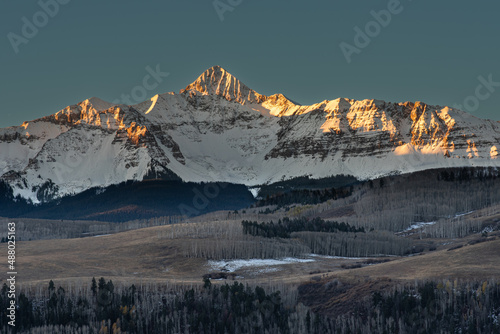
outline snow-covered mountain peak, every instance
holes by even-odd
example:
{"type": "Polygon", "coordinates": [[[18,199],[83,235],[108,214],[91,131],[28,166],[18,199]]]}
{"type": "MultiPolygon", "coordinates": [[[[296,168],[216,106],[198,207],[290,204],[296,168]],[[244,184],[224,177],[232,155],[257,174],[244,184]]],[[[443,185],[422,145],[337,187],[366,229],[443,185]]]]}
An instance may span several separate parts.
{"type": "Polygon", "coordinates": [[[115,104],[108,102],[96,97],[91,97],[79,103],[78,104],[82,106],[89,106],[96,110],[96,111],[101,112],[106,110],[114,106],[115,104]]]}
{"type": "Polygon", "coordinates": [[[135,105],[116,105],[94,97],[67,107],[56,113],[15,127],[0,129],[0,179],[12,187],[14,193],[35,202],[77,193],[95,186],[103,187],[129,180],[142,180],[146,178],[163,178],[197,182],[216,181],[259,185],[302,176],[318,178],[347,173],[363,180],[396,173],[403,173],[432,168],[478,166],[500,167],[500,123],[480,119],[457,109],[416,102],[395,103],[371,99],[359,100],[339,98],[310,105],[297,104],[282,94],[260,95],[218,65],[207,70],[179,94],[171,93],[160,94],[135,105]]]}
{"type": "Polygon", "coordinates": [[[222,97],[229,101],[235,101],[242,104],[249,103],[260,103],[265,100],[266,97],[256,92],[248,87],[235,77],[220,66],[215,66],[208,69],[198,77],[199,78],[184,89],[179,93],[186,93],[191,96],[202,95],[217,95],[222,97]]]}

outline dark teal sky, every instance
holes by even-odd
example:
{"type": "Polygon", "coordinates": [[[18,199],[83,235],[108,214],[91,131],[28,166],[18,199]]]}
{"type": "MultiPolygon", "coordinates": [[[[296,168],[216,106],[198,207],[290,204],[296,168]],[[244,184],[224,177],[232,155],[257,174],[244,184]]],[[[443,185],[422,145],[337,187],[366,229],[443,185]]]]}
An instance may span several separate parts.
{"type": "Polygon", "coordinates": [[[500,120],[500,21],[500,3],[493,1],[444,0],[440,1],[402,0],[389,24],[374,33],[368,46],[359,49],[348,64],[339,45],[344,42],[354,46],[355,26],[364,30],[367,23],[374,20],[370,12],[384,10],[394,1],[353,0],[320,1],[222,0],[218,3],[230,4],[232,11],[224,12],[222,22],[211,0],[171,1],[165,0],[135,1],[58,0],[67,3],[60,5],[57,13],[44,24],[41,4],[36,1],[3,1],[1,5],[0,83],[1,110],[0,127],[14,125],[56,112],[66,106],[93,96],[112,101],[133,91],[140,92],[148,66],[169,73],[156,88],[147,90],[147,98],[159,93],[181,90],[206,69],[214,65],[220,65],[261,94],[282,93],[303,105],[341,97],[360,99],[374,98],[397,102],[418,100],[433,104],[454,106],[468,102],[470,107],[462,107],[476,116],[500,120]],[[31,23],[36,19],[40,26],[38,33],[19,45],[17,54],[9,39],[15,34],[23,38],[23,16],[31,23]],[[499,83],[493,87],[476,89],[480,85],[479,76],[499,83]]]}

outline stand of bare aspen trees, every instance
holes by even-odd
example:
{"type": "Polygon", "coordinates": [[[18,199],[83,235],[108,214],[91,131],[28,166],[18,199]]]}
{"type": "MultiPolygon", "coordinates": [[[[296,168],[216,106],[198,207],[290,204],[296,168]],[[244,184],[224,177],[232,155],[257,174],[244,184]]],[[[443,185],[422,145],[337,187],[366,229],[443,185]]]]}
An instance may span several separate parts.
{"type": "MultiPolygon", "coordinates": [[[[338,291],[343,292],[347,289],[356,289],[356,285],[339,281],[326,283],[307,283],[299,287],[299,294],[286,286],[274,286],[244,285],[236,281],[229,284],[214,284],[209,280],[194,285],[148,284],[114,286],[112,282],[102,278],[91,283],[83,283],[69,287],[57,287],[51,282],[47,285],[21,289],[17,298],[18,308],[17,333],[38,333],[42,334],[75,333],[81,334],[94,333],[207,333],[286,333],[290,334],[321,333],[500,333],[500,284],[497,280],[471,281],[448,280],[417,282],[410,284],[398,284],[386,289],[372,292],[361,299],[352,302],[347,309],[334,311],[328,301],[323,298],[307,299],[305,293],[317,293],[327,289],[332,296],[338,291]]],[[[7,307],[6,287],[0,293],[0,307],[7,307]]],[[[1,317],[0,322],[2,333],[9,333],[6,317],[1,317]]]]}
{"type": "MultiPolygon", "coordinates": [[[[494,279],[486,281],[460,281],[452,279],[394,286],[390,289],[374,291],[350,307],[349,312],[331,311],[328,307],[334,304],[322,298],[348,286],[332,282],[317,281],[305,284],[300,289],[282,284],[261,284],[257,286],[244,286],[236,281],[231,284],[216,284],[207,279],[201,284],[146,283],[116,286],[103,278],[93,282],[78,282],[62,287],[53,285],[20,286],[17,295],[19,333],[307,333],[500,333],[500,282],[494,279]],[[308,288],[317,290],[313,295],[320,305],[305,303],[304,293],[308,288]]],[[[417,177],[395,176],[354,185],[350,196],[317,204],[292,203],[287,207],[267,207],[269,214],[261,213],[261,208],[249,208],[244,211],[220,211],[189,219],[177,216],[132,221],[125,223],[44,221],[31,219],[16,219],[16,227],[20,240],[82,237],[148,227],[166,225],[157,231],[157,237],[167,243],[175,239],[180,256],[215,260],[262,258],[303,257],[317,254],[351,257],[365,257],[385,255],[403,255],[414,251],[415,239],[424,238],[432,244],[434,239],[459,238],[478,233],[487,234],[500,228],[500,220],[487,218],[500,214],[500,179],[494,174],[462,170],[458,172],[423,173],[417,177]],[[244,220],[267,227],[289,217],[310,221],[319,216],[331,223],[337,221],[355,230],[291,230],[284,234],[262,236],[244,232],[244,220]],[[412,224],[429,223],[405,232],[412,224]]],[[[6,284],[0,292],[0,309],[6,310],[8,301],[6,284]]],[[[6,317],[0,318],[0,332],[8,333],[6,317]]],[[[9,220],[3,219],[0,225],[0,232],[4,232],[9,220]]]]}

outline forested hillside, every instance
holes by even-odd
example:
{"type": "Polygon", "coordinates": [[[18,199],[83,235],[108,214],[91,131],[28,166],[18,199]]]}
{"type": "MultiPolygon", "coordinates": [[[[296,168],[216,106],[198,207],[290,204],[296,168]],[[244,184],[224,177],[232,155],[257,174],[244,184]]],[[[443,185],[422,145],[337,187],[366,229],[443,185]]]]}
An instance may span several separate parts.
{"type": "Polygon", "coordinates": [[[225,183],[186,183],[179,181],[148,180],[141,182],[128,182],[103,188],[91,189],[77,195],[65,197],[59,200],[39,205],[31,205],[21,198],[13,199],[11,189],[0,181],[0,216],[15,218],[16,217],[54,219],[93,220],[117,222],[124,222],[136,219],[146,219],[161,216],[172,216],[183,215],[189,217],[200,215],[208,212],[220,210],[235,210],[250,206],[255,199],[245,186],[225,183]]]}
{"type": "MultiPolygon", "coordinates": [[[[274,291],[257,286],[246,286],[236,281],[230,284],[212,284],[209,279],[192,287],[171,287],[167,289],[149,285],[138,286],[134,285],[115,287],[112,281],[101,278],[86,285],[78,285],[71,288],[56,287],[52,281],[42,290],[21,292],[18,297],[19,313],[17,333],[151,333],[221,333],[298,333],[362,333],[496,333],[500,333],[500,284],[496,280],[463,282],[450,280],[418,282],[412,284],[394,285],[381,290],[369,291],[364,295],[357,295],[362,299],[341,301],[336,307],[329,309],[319,307],[322,300],[360,288],[356,284],[346,283],[337,280],[320,283],[310,283],[300,286],[298,300],[288,296],[292,291],[274,291]]],[[[0,306],[4,311],[7,307],[7,288],[5,284],[0,293],[0,306]]],[[[0,317],[0,328],[6,332],[6,315],[0,317]]]]}

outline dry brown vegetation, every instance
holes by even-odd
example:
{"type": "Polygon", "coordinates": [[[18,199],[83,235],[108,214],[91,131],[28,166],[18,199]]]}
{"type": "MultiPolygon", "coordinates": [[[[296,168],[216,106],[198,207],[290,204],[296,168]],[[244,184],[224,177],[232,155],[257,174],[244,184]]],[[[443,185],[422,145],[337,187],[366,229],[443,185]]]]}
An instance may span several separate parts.
{"type": "Polygon", "coordinates": [[[338,273],[339,277],[346,279],[351,279],[367,277],[374,278],[389,278],[401,280],[420,280],[450,278],[473,279],[488,279],[496,277],[500,277],[500,237],[490,237],[489,240],[474,245],[464,244],[464,246],[458,249],[447,251],[453,246],[449,245],[447,249],[420,255],[398,259],[393,261],[359,269],[338,273]]]}
{"type": "MultiPolygon", "coordinates": [[[[286,239],[266,238],[243,235],[241,225],[241,214],[218,212],[183,223],[151,227],[100,236],[80,238],[25,241],[17,242],[17,263],[19,291],[30,291],[35,294],[46,288],[50,280],[63,287],[70,293],[84,289],[87,295],[92,277],[111,279],[119,289],[134,283],[146,291],[161,299],[161,291],[183,291],[192,287],[199,287],[203,276],[207,274],[214,274],[213,278],[226,276],[227,280],[213,280],[213,284],[233,283],[232,278],[251,286],[261,285],[268,291],[281,291],[285,304],[296,308],[293,314],[303,331],[308,311],[333,317],[364,307],[365,302],[371,300],[372,294],[379,291],[386,296],[405,285],[440,280],[483,281],[500,277],[500,231],[470,234],[461,238],[434,238],[429,226],[396,236],[388,231],[382,232],[388,235],[387,244],[397,240],[412,243],[424,253],[406,257],[379,257],[346,259],[331,257],[308,257],[314,262],[282,264],[264,271],[254,267],[239,268],[233,273],[212,268],[208,264],[208,259],[237,258],[268,258],[292,256],[306,256],[312,250],[297,243],[297,238],[286,239]],[[297,304],[297,299],[304,304],[297,304]]],[[[455,224],[461,220],[482,227],[495,225],[500,215],[499,205],[446,221],[445,224],[455,224]]],[[[329,237],[320,233],[310,241],[329,237]]],[[[358,238],[368,245],[370,233],[366,233],[367,238],[358,238]]],[[[7,272],[6,264],[1,263],[0,270],[7,272]]],[[[44,225],[42,220],[34,223],[38,228],[44,225]]],[[[7,243],[1,243],[0,247],[5,252],[7,243]]],[[[316,233],[300,232],[311,237],[316,233]]]]}
{"type": "MultiPolygon", "coordinates": [[[[42,280],[59,279],[69,280],[101,276],[132,281],[138,281],[151,279],[166,280],[191,280],[199,282],[206,270],[203,269],[206,261],[199,258],[186,258],[183,252],[186,238],[168,239],[163,236],[171,230],[171,226],[162,226],[119,233],[105,236],[73,239],[42,240],[17,243],[17,267],[20,274],[20,283],[42,280]]],[[[2,263],[1,268],[6,273],[6,264],[2,263]]],[[[3,243],[1,246],[4,251],[7,244],[3,243]]]]}
{"type": "MultiPolygon", "coordinates": [[[[450,183],[448,188],[429,190],[425,188],[435,180],[428,177],[400,188],[400,179],[387,178],[384,186],[359,185],[352,197],[314,205],[293,204],[262,215],[261,208],[252,208],[239,212],[220,211],[189,219],[167,217],[124,223],[114,223],[83,221],[49,221],[30,219],[15,220],[17,231],[16,257],[17,281],[20,291],[40,291],[51,280],[71,291],[87,289],[92,277],[104,277],[123,287],[135,283],[149,292],[172,289],[177,291],[199,286],[204,276],[211,275],[213,283],[219,285],[234,279],[250,286],[260,285],[271,291],[281,290],[288,305],[295,305],[301,328],[307,328],[305,321],[308,308],[296,303],[298,297],[311,311],[334,316],[351,312],[370,298],[374,292],[383,292],[386,297],[398,289],[414,284],[414,289],[429,280],[435,282],[456,281],[477,283],[500,277],[500,204],[495,204],[500,196],[493,183],[482,189],[484,183],[473,181],[468,185],[469,195],[459,189],[460,185],[450,183]],[[245,235],[242,230],[242,220],[261,222],[277,221],[284,217],[320,217],[365,228],[366,233],[293,232],[286,238],[245,235]],[[290,263],[268,267],[240,267],[233,271],[211,265],[211,260],[248,259],[273,259],[287,257],[306,258],[312,262],[290,263]],[[408,230],[408,225],[421,221],[434,223],[408,230]],[[316,256],[312,254],[357,256],[361,258],[342,258],[331,256],[316,256]],[[386,256],[394,254],[405,254],[409,248],[411,256],[386,256]],[[448,193],[456,187],[457,193],[448,193]]],[[[9,219],[0,219],[2,233],[9,219]]],[[[7,263],[1,262],[0,271],[7,272],[7,263]]],[[[0,243],[0,249],[6,254],[7,243],[0,243]]]]}
{"type": "MultiPolygon", "coordinates": [[[[212,270],[206,265],[209,258],[205,253],[210,250],[228,249],[236,245],[243,250],[252,248],[251,243],[258,243],[257,249],[269,248],[269,255],[276,255],[272,249],[283,250],[283,245],[273,239],[256,238],[247,236],[246,242],[242,241],[238,221],[219,221],[215,223],[190,223],[147,228],[97,237],[19,242],[17,246],[17,264],[21,283],[51,280],[86,280],[90,277],[99,276],[133,282],[144,280],[200,282],[202,276],[212,270]],[[223,245],[228,239],[236,238],[234,242],[223,245]]],[[[310,279],[312,272],[337,276],[347,280],[359,277],[389,277],[397,279],[418,279],[456,277],[468,278],[500,276],[500,240],[491,232],[488,241],[470,245],[477,240],[485,239],[479,235],[456,241],[448,241],[439,238],[438,250],[417,256],[397,258],[388,263],[374,264],[353,270],[342,269],[361,261],[356,259],[351,260],[323,257],[316,257],[314,262],[306,263],[281,265],[278,270],[262,274],[256,275],[253,268],[242,269],[238,274],[243,278],[258,280],[279,280],[296,283],[310,279]],[[464,244],[462,248],[450,251],[447,250],[457,244],[464,244]]],[[[2,263],[0,270],[6,272],[6,264],[2,263]]],[[[281,257],[292,256],[284,250],[281,257]]],[[[293,241],[283,241],[287,245],[293,245],[293,241]]],[[[1,245],[5,252],[6,244],[1,245]]]]}
{"type": "Polygon", "coordinates": [[[0,218],[0,235],[6,235],[8,222],[15,222],[17,231],[16,240],[21,241],[60,239],[89,237],[97,235],[108,234],[143,228],[173,224],[184,221],[184,217],[174,216],[147,219],[135,220],[122,223],[117,223],[87,220],[62,220],[23,218],[0,218]]]}

